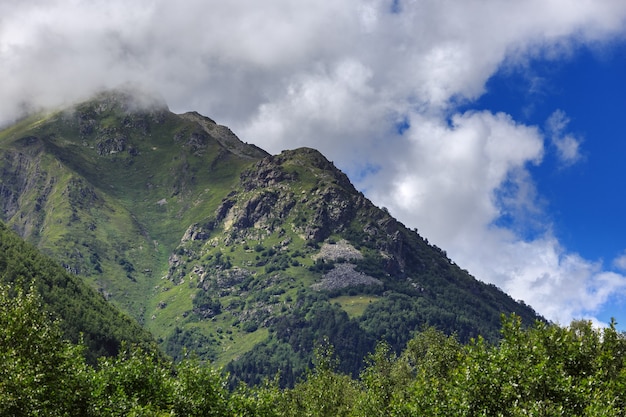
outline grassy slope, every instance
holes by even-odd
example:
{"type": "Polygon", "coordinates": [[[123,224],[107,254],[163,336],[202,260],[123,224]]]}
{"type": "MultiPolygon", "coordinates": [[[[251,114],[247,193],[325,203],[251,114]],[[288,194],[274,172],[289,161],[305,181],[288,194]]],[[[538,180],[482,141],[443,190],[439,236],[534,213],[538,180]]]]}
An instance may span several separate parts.
{"type": "MultiPolygon", "coordinates": [[[[163,271],[167,271],[167,259],[189,224],[212,213],[236,180],[240,166],[249,162],[224,152],[218,143],[208,140],[194,151],[184,143],[198,127],[166,111],[137,116],[120,129],[128,115],[116,108],[95,115],[91,103],[77,107],[75,114],[62,112],[25,120],[0,134],[0,145],[10,155],[29,153],[29,167],[21,174],[30,180],[27,188],[20,191],[21,215],[7,219],[10,224],[37,243],[42,250],[63,262],[69,270],[85,276],[98,288],[115,302],[140,320],[144,320],[146,294],[153,290],[163,271]],[[98,147],[109,138],[125,137],[126,149],[122,152],[98,154],[98,147]],[[99,126],[80,134],[83,124],[98,120],[99,126]],[[42,207],[34,208],[39,197],[43,202],[42,207]],[[23,137],[38,138],[27,141],[23,137]],[[25,212],[28,222],[22,219],[25,212]]],[[[17,184],[6,184],[14,189],[17,184]]]]}
{"type": "MultiPolygon", "coordinates": [[[[237,184],[241,170],[253,161],[229,153],[217,142],[208,138],[188,139],[199,130],[196,124],[165,111],[144,115],[133,115],[128,128],[119,128],[128,116],[115,108],[95,116],[92,103],[86,103],[72,113],[62,112],[27,119],[0,133],[0,146],[10,159],[19,154],[28,154],[28,166],[21,175],[29,179],[25,189],[19,190],[20,212],[7,220],[11,226],[21,231],[45,252],[60,260],[67,269],[83,276],[111,301],[134,316],[162,341],[172,333],[191,308],[191,301],[198,289],[194,287],[175,285],[163,278],[168,269],[168,260],[189,225],[211,217],[222,200],[237,184]],[[98,154],[98,145],[108,137],[125,136],[127,148],[121,152],[98,154]],[[81,125],[95,119],[99,122],[96,127],[81,134],[81,125]],[[44,203],[36,209],[38,199],[44,203]],[[132,143],[133,155],[127,150],[132,143]]],[[[222,320],[219,324],[198,322],[184,325],[212,338],[224,340],[220,349],[229,352],[220,363],[225,363],[267,336],[267,328],[252,333],[240,332],[228,338],[216,332],[231,325],[233,320],[222,320]]],[[[7,183],[6,187],[16,189],[20,185],[7,183]]],[[[4,183],[12,176],[3,176],[4,183]]],[[[5,166],[5,170],[17,169],[5,166]]]]}

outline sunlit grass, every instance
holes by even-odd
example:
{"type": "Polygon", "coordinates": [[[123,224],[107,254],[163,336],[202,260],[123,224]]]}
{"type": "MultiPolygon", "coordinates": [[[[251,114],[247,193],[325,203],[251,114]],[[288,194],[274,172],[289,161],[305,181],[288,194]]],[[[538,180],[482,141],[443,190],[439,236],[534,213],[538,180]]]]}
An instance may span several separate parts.
{"type": "Polygon", "coordinates": [[[348,314],[350,318],[357,318],[361,316],[369,305],[378,301],[380,297],[368,295],[358,295],[356,296],[342,296],[330,299],[330,301],[334,303],[338,303],[342,308],[348,314]]]}
{"type": "Polygon", "coordinates": [[[267,339],[269,332],[267,328],[260,328],[255,331],[250,333],[241,332],[237,333],[233,332],[232,339],[227,338],[222,342],[221,347],[222,350],[215,365],[219,367],[225,366],[229,362],[236,359],[253,348],[257,344],[267,339]]]}

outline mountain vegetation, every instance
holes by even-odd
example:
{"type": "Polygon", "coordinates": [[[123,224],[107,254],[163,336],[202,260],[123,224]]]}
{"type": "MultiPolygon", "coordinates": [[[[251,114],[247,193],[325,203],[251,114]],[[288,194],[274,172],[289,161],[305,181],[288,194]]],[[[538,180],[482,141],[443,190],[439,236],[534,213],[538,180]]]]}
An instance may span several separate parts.
{"type": "MultiPolygon", "coordinates": [[[[122,313],[86,284],[78,277],[70,274],[54,261],[40,253],[4,225],[0,223],[0,284],[8,291],[7,295],[28,292],[36,294],[41,303],[37,312],[27,311],[24,316],[24,320],[28,320],[30,314],[48,315],[60,321],[59,330],[65,339],[75,344],[84,344],[86,358],[89,363],[95,364],[97,358],[103,356],[113,356],[117,355],[123,342],[141,345],[146,349],[157,351],[151,335],[137,324],[135,320],[122,313]]],[[[21,335],[11,336],[7,329],[4,338],[19,338],[21,335]]],[[[36,349],[32,351],[34,355],[38,354],[36,349]]],[[[30,343],[29,339],[20,343],[30,343]]],[[[2,326],[4,332],[8,327],[2,326]]],[[[15,320],[21,321],[17,316],[15,320]]]]}
{"type": "Polygon", "coordinates": [[[414,335],[430,326],[465,343],[480,336],[493,343],[500,339],[500,315],[514,313],[529,325],[540,318],[531,308],[510,298],[496,287],[476,280],[447,257],[446,253],[375,206],[349,182],[349,178],[315,149],[303,148],[270,155],[255,146],[241,142],[230,130],[197,113],[175,114],[154,97],[123,91],[106,91],[78,105],[26,118],[0,132],[0,218],[12,229],[62,266],[74,282],[82,280],[152,333],[163,351],[179,362],[190,352],[229,371],[231,389],[241,380],[255,385],[279,372],[280,387],[295,386],[311,365],[316,344],[325,339],[334,347],[338,360],[337,371],[356,379],[365,369],[364,359],[383,341],[394,355],[400,355],[414,335]]]}
{"type": "Polygon", "coordinates": [[[315,367],[290,388],[280,388],[276,379],[252,387],[242,384],[229,391],[227,376],[189,356],[174,365],[153,352],[126,345],[117,356],[100,358],[97,367],[87,365],[82,354],[84,346],[72,344],[62,337],[61,324],[43,313],[41,297],[34,291],[14,290],[3,284],[0,288],[0,321],[3,331],[0,335],[0,414],[15,416],[265,416],[363,416],[367,415],[404,416],[558,416],[626,416],[626,338],[612,327],[601,330],[594,328],[590,322],[575,322],[565,328],[539,321],[529,328],[524,328],[518,316],[503,317],[500,342],[492,345],[480,337],[465,344],[432,328],[417,333],[398,355],[383,341],[367,358],[366,365],[358,377],[353,378],[339,371],[332,345],[323,340],[315,347],[315,367]]]}

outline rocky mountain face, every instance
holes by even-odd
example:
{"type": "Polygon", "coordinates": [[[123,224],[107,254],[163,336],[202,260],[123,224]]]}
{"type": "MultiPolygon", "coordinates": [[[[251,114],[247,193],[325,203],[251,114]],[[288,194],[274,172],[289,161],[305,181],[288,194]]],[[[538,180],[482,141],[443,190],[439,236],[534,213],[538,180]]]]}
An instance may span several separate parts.
{"type": "Polygon", "coordinates": [[[458,334],[463,341],[480,334],[489,339],[497,339],[501,313],[518,313],[528,322],[538,318],[531,308],[518,303],[493,286],[479,282],[447,258],[446,254],[375,206],[351,184],[347,177],[315,149],[303,148],[270,155],[256,146],[243,143],[228,129],[197,113],[173,114],[161,103],[118,91],[108,91],[87,102],[49,114],[32,116],[0,132],[0,219],[72,273],[78,275],[151,331],[168,354],[179,357],[185,349],[227,367],[239,378],[254,382],[279,370],[288,385],[308,364],[315,344],[326,338],[334,345],[344,371],[357,373],[366,354],[382,339],[399,351],[414,332],[431,325],[458,334]]]}

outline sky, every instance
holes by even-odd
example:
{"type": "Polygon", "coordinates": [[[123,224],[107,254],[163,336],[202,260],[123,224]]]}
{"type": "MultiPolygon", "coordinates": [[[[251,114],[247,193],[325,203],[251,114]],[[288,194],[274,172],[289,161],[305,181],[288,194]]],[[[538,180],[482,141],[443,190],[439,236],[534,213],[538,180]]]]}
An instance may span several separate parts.
{"type": "Polygon", "coordinates": [[[446,252],[448,256],[478,279],[492,283],[554,322],[566,325],[573,319],[589,319],[600,325],[615,317],[619,327],[626,329],[626,198],[620,186],[626,178],[626,130],[622,117],[626,107],[626,3],[622,0],[265,0],[202,1],[198,0],[0,0],[0,125],[7,125],[28,111],[68,105],[106,88],[134,85],[161,95],[175,113],[195,110],[231,128],[242,140],[273,152],[305,146],[317,148],[344,171],[367,197],[446,252]]]}

